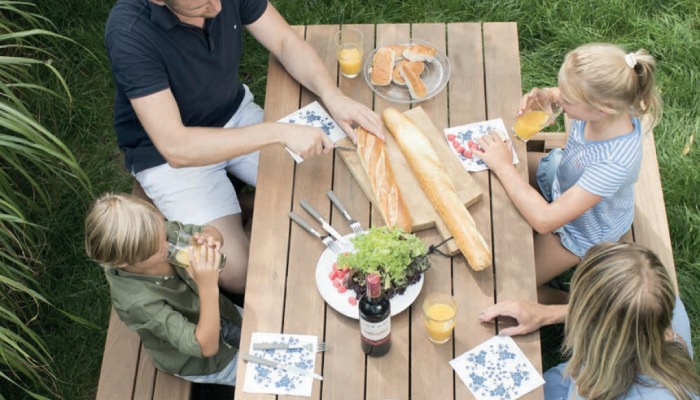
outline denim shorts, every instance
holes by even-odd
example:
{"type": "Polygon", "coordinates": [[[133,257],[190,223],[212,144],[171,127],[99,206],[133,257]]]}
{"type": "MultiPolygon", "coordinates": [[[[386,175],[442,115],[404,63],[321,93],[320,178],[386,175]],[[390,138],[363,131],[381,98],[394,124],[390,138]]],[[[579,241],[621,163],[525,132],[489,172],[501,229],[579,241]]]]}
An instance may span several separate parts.
{"type": "Polygon", "coordinates": [[[563,150],[558,148],[551,151],[551,152],[541,159],[537,168],[536,179],[541,192],[547,201],[551,203],[553,200],[552,190],[558,169],[563,156],[563,150]]]}

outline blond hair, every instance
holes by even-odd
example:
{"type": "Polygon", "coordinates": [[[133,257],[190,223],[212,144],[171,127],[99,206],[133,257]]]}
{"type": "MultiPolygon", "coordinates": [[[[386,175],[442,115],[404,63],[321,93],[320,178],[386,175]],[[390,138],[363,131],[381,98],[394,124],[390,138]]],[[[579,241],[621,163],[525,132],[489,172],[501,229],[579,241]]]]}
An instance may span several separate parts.
{"type": "Polygon", "coordinates": [[[650,129],[656,125],[661,117],[662,103],[655,84],[655,60],[644,48],[628,54],[621,48],[611,44],[594,43],[581,46],[567,54],[559,72],[559,82],[562,92],[573,101],[583,103],[612,115],[628,113],[636,117],[647,115],[649,119],[645,121],[650,129]]]}
{"type": "Polygon", "coordinates": [[[590,400],[613,400],[625,394],[641,374],[649,377],[667,389],[678,399],[690,399],[689,393],[700,393],[700,381],[687,351],[680,343],[665,340],[666,330],[670,328],[676,296],[673,285],[667,271],[658,258],[653,252],[638,245],[620,242],[599,244],[589,251],[578,266],[572,279],[570,299],[565,326],[564,350],[571,358],[565,372],[572,376],[580,395],[590,400]]]}
{"type": "Polygon", "coordinates": [[[129,266],[147,259],[159,251],[164,221],[163,217],[155,207],[148,202],[127,194],[117,194],[107,193],[96,200],[85,218],[85,248],[88,256],[105,267],[114,266],[129,266]]]}

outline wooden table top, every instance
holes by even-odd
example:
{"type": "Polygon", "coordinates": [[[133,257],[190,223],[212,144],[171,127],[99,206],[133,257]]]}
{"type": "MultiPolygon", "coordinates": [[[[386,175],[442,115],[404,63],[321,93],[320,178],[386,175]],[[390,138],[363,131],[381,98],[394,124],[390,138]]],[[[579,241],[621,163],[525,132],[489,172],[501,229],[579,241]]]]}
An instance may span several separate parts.
{"type": "MultiPolygon", "coordinates": [[[[325,304],[316,287],[314,273],[318,259],[324,248],[320,242],[288,219],[288,211],[306,215],[299,205],[300,198],[309,201],[343,234],[351,232],[348,225],[324,194],[331,187],[352,214],[365,227],[382,225],[382,220],[337,154],[314,157],[297,166],[280,146],[261,151],[251,243],[241,349],[249,349],[252,332],[271,332],[315,335],[334,346],[332,350],[317,355],[316,372],[324,376],[323,382],[314,381],[312,399],[468,399],[474,397],[453,372],[448,361],[490,338],[497,332],[495,324],[480,324],[478,317],[482,309],[499,301],[514,299],[536,300],[532,230],[514,207],[498,180],[487,171],[471,174],[483,191],[483,198],[469,209],[480,231],[492,248],[494,267],[477,273],[471,269],[461,255],[450,258],[433,255],[421,294],[409,309],[392,318],[392,348],[387,355],[377,358],[366,357],[360,348],[359,322],[344,316],[325,304]],[[424,297],[431,292],[452,292],[460,306],[453,340],[442,346],[431,345],[421,319],[420,305],[424,297]]],[[[379,43],[412,37],[427,40],[443,50],[449,57],[452,71],[448,87],[435,97],[420,104],[438,129],[501,117],[507,126],[512,125],[521,95],[521,84],[517,28],[516,23],[451,23],[447,24],[405,24],[351,25],[364,33],[366,55],[379,43]]],[[[265,121],[275,121],[317,99],[288,75],[275,58],[270,59],[265,106],[265,121]]],[[[338,76],[333,37],[339,25],[295,26],[296,31],[316,49],[332,74],[338,76]]],[[[410,106],[391,103],[373,94],[362,77],[347,79],[341,76],[337,80],[344,93],[380,112],[390,106],[406,112],[410,106]]],[[[514,338],[537,369],[542,370],[539,334],[535,333],[514,338]]],[[[246,364],[240,361],[235,399],[270,399],[271,395],[243,393],[246,364]]],[[[440,238],[435,228],[416,233],[427,244],[439,244],[440,238]]],[[[519,160],[526,160],[525,144],[513,141],[519,160]]],[[[524,398],[541,400],[543,393],[540,388],[524,398]]],[[[516,167],[521,175],[527,178],[527,166],[522,162],[516,167]]]]}

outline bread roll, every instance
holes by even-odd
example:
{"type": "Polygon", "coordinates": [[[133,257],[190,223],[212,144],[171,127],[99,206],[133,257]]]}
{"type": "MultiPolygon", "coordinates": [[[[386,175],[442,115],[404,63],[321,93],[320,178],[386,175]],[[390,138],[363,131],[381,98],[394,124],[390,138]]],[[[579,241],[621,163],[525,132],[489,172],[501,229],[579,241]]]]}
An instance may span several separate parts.
{"type": "Polygon", "coordinates": [[[412,221],[404,199],[395,180],[385,142],[360,127],[356,129],[357,139],[357,150],[362,165],[368,176],[375,199],[386,225],[390,227],[397,226],[407,232],[412,232],[412,221]]]}
{"type": "Polygon", "coordinates": [[[415,44],[404,50],[403,54],[405,58],[411,61],[430,61],[434,59],[438,50],[430,46],[419,44],[415,44]]]}
{"type": "Polygon", "coordinates": [[[409,90],[410,95],[414,99],[422,99],[428,95],[428,90],[424,82],[420,78],[418,74],[411,68],[404,64],[399,68],[399,72],[409,90]]]}
{"type": "Polygon", "coordinates": [[[373,58],[371,75],[370,80],[373,85],[382,86],[386,86],[390,84],[392,80],[392,74],[395,61],[395,55],[394,51],[387,47],[380,47],[376,52],[373,58]]]}
{"type": "Polygon", "coordinates": [[[395,53],[395,61],[397,62],[404,59],[403,54],[403,53],[408,47],[408,45],[394,44],[395,45],[391,45],[385,46],[391,48],[395,53]]]}
{"type": "Polygon", "coordinates": [[[488,268],[492,265],[492,256],[488,245],[477,229],[473,219],[457,195],[454,184],[444,168],[430,142],[420,129],[399,111],[393,108],[386,108],[382,115],[385,124],[392,135],[396,140],[403,154],[409,163],[423,190],[452,235],[459,249],[464,255],[473,269],[479,271],[488,268]]]}
{"type": "Polygon", "coordinates": [[[401,66],[406,65],[406,67],[411,69],[419,76],[422,74],[425,68],[425,64],[422,62],[414,62],[403,60],[396,63],[392,75],[392,81],[399,85],[405,86],[407,84],[402,76],[401,76],[399,71],[401,66]]]}

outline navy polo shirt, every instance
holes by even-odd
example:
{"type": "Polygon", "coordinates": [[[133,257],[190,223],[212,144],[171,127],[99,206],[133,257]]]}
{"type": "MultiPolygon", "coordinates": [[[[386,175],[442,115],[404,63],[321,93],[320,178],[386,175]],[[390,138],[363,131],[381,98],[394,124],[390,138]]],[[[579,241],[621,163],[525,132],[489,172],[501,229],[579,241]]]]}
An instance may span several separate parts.
{"type": "Polygon", "coordinates": [[[267,0],[222,0],[222,11],[214,18],[206,19],[203,29],[183,23],[168,8],[154,4],[148,0],[118,0],[110,12],[105,31],[106,46],[116,86],[114,120],[118,143],[125,156],[125,165],[129,171],[137,172],[165,163],[165,159],[157,150],[139,121],[129,100],[149,95],[170,88],[178,105],[184,126],[223,127],[233,115],[243,99],[244,89],[238,79],[238,71],[243,45],[243,27],[256,21],[264,12],[267,6],[267,0]]]}

